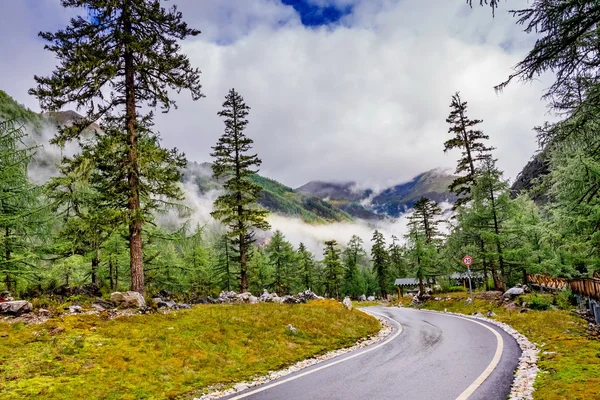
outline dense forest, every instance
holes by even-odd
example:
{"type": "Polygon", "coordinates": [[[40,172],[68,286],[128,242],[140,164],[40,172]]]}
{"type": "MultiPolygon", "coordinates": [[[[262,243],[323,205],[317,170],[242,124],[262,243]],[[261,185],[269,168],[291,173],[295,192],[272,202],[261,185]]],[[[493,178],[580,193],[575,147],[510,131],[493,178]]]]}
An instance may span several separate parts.
{"type": "MultiPolygon", "coordinates": [[[[0,260],[1,286],[24,297],[56,292],[68,287],[90,284],[104,292],[129,289],[145,293],[162,290],[213,296],[223,290],[274,291],[281,295],[308,289],[334,297],[394,293],[394,278],[416,277],[422,285],[429,276],[446,277],[456,271],[465,271],[460,259],[468,253],[474,260],[473,271],[483,274],[486,287],[501,290],[524,279],[524,273],[546,273],[566,277],[591,276],[600,266],[600,137],[595,131],[600,114],[597,105],[599,59],[594,48],[598,33],[591,23],[599,12],[593,2],[535,2],[530,9],[514,13],[529,31],[540,28],[543,36],[506,82],[498,86],[499,90],[514,79],[528,80],[545,71],[555,72],[557,80],[544,96],[563,119],[537,128],[545,173],[527,178],[527,190],[511,191],[484,133],[484,122],[469,116],[467,102],[457,93],[451,96],[445,150],[460,150],[455,180],[449,185],[457,200],[451,218],[443,220],[439,203],[422,196],[411,209],[405,237],[385,237],[377,230],[369,238],[352,237],[348,243],[323,242],[323,254],[311,254],[302,243],[296,249],[279,230],[266,241],[256,241],[255,231],[269,230],[265,203],[276,201],[292,210],[299,200],[285,188],[261,189],[273,183],[257,175],[260,162],[243,130],[251,117],[250,108],[233,88],[227,96],[219,115],[224,118],[224,134],[212,150],[214,177],[221,180],[224,193],[216,200],[213,215],[222,224],[202,227],[189,222],[170,230],[156,223],[157,216],[174,209],[185,215],[181,177],[188,160],[176,149],[164,149],[153,127],[153,113],[141,114],[139,104],[168,111],[176,105],[169,96],[172,90],[187,90],[196,101],[203,97],[198,72],[180,51],[178,41],[200,33],[186,25],[176,8],[165,10],[156,2],[132,1],[117,9],[88,2],[90,19],[74,19],[65,31],[40,33],[59,60],[58,68],[48,77],[35,76],[38,86],[30,91],[50,115],[69,103],[87,111],[82,121],[60,127],[50,143],[62,149],[73,143],[78,150],[61,158],[55,175],[41,185],[30,178],[30,173],[44,123],[42,116],[10,102],[0,91],[0,260]],[[365,241],[369,241],[370,252],[365,251],[365,241]]],[[[323,221],[350,218],[314,200],[315,218],[298,208],[298,215],[323,221]]]]}

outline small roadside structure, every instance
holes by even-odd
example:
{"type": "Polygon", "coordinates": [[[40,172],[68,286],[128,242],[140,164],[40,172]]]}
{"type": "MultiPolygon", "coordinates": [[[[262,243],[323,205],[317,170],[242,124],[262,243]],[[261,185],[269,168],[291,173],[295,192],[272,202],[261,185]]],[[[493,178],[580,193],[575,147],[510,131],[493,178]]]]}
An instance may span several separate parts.
{"type": "MultiPolygon", "coordinates": [[[[469,285],[469,277],[467,272],[454,272],[449,278],[451,285],[458,286],[462,286],[468,289],[469,285]]],[[[475,272],[471,271],[471,283],[474,288],[478,287],[484,284],[484,279],[483,274],[479,272],[475,272]]]]}
{"type": "Polygon", "coordinates": [[[417,287],[418,287],[419,283],[418,279],[414,278],[399,278],[395,280],[395,285],[398,291],[399,298],[404,296],[404,289],[411,289],[417,287]]]}

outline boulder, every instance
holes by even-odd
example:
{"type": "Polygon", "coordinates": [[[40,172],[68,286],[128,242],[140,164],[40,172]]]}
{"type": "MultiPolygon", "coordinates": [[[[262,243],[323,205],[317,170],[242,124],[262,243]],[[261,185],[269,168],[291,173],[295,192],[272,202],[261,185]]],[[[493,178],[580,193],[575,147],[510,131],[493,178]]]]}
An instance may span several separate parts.
{"type": "Polygon", "coordinates": [[[161,308],[175,308],[177,307],[177,303],[175,301],[167,300],[161,300],[155,304],[158,306],[156,307],[161,308]]]}
{"type": "Polygon", "coordinates": [[[506,298],[513,298],[520,295],[524,294],[524,289],[519,287],[514,287],[509,289],[502,295],[506,298]]]}
{"type": "Polygon", "coordinates": [[[31,312],[33,307],[31,303],[27,301],[23,300],[19,300],[17,301],[12,301],[0,302],[0,314],[5,314],[10,315],[19,316],[23,314],[31,312]]]}
{"type": "Polygon", "coordinates": [[[488,311],[486,315],[489,318],[498,316],[494,313],[495,312],[490,311],[488,311]]]}
{"type": "Polygon", "coordinates": [[[358,301],[365,301],[367,300],[366,295],[362,294],[364,295],[360,295],[358,299],[358,301]]]}
{"type": "Polygon", "coordinates": [[[112,293],[110,298],[111,302],[115,303],[119,306],[126,308],[142,308],[146,306],[144,298],[139,292],[131,291],[125,292],[116,292],[112,293]]]}
{"type": "Polygon", "coordinates": [[[237,301],[247,303],[252,295],[250,292],[246,292],[236,295],[236,297],[237,301]]]}
{"type": "Polygon", "coordinates": [[[351,297],[346,296],[343,301],[342,303],[348,310],[352,310],[352,302],[350,298],[351,297]]]}
{"type": "Polygon", "coordinates": [[[191,306],[187,304],[184,303],[182,304],[177,305],[177,308],[180,309],[191,309],[191,306]]]}
{"type": "Polygon", "coordinates": [[[257,304],[258,302],[258,298],[255,296],[250,296],[248,300],[248,303],[251,304],[257,304]]]}
{"type": "Polygon", "coordinates": [[[281,298],[281,303],[290,304],[296,304],[300,303],[300,301],[294,297],[289,295],[287,295],[281,298]]]}
{"type": "Polygon", "coordinates": [[[68,307],[69,311],[71,314],[82,313],[83,311],[82,307],[77,305],[73,305],[75,306],[70,306],[68,307]]]}
{"type": "Polygon", "coordinates": [[[370,296],[365,300],[370,301],[375,301],[375,297],[374,296],[370,296]]]}

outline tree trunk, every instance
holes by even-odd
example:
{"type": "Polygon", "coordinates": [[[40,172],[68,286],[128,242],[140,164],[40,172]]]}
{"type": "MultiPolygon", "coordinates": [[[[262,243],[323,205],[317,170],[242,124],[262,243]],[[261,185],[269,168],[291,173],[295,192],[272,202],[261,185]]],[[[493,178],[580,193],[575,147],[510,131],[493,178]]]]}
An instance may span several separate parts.
{"type": "Polygon", "coordinates": [[[91,284],[92,283],[93,285],[97,285],[97,272],[99,265],[100,262],[99,257],[99,252],[97,247],[94,252],[94,255],[92,259],[91,284]]]}
{"type": "MultiPolygon", "coordinates": [[[[124,53],[125,71],[126,109],[126,127],[129,140],[129,160],[128,181],[130,193],[128,203],[128,208],[130,216],[129,229],[130,261],[131,285],[131,290],[144,294],[144,278],[143,261],[141,212],[139,190],[139,179],[137,145],[135,83],[134,77],[135,71],[133,52],[129,44],[126,44],[124,53]]],[[[125,34],[129,37],[132,33],[132,24],[129,6],[129,1],[125,1],[123,11],[123,23],[125,34]]]]}
{"type": "Polygon", "coordinates": [[[480,247],[482,256],[483,270],[484,275],[485,287],[486,291],[489,291],[488,272],[488,262],[485,256],[485,245],[483,239],[480,239],[480,247]]]}
{"type": "MultiPolygon", "coordinates": [[[[5,229],[5,261],[7,266],[7,270],[10,267],[9,264],[11,258],[10,243],[9,245],[10,230],[7,226],[5,229]]],[[[11,277],[8,271],[6,273],[6,287],[8,291],[11,291],[11,277]]]]}
{"type": "Polygon", "coordinates": [[[247,266],[247,252],[246,245],[244,241],[244,235],[240,233],[239,237],[240,265],[240,289],[241,293],[246,292],[248,287],[247,266]]]}
{"type": "Polygon", "coordinates": [[[503,290],[506,290],[506,276],[504,262],[503,258],[502,249],[499,237],[499,226],[497,218],[497,214],[495,204],[495,198],[492,186],[490,182],[490,198],[492,207],[494,226],[496,237],[496,244],[498,255],[499,264],[501,275],[501,286],[503,290]]]}
{"type": "Polygon", "coordinates": [[[112,255],[110,255],[109,258],[109,279],[111,292],[115,288],[114,286],[113,267],[113,262],[112,255]]]}

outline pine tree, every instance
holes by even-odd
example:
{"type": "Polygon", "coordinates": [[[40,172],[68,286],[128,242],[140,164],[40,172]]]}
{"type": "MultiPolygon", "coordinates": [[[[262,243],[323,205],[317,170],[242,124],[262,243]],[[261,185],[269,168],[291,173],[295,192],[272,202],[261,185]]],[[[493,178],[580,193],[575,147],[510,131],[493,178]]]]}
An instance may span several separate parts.
{"type": "Polygon", "coordinates": [[[422,230],[425,242],[429,244],[434,244],[439,242],[439,237],[440,235],[439,228],[441,209],[437,203],[425,197],[421,197],[415,204],[413,207],[413,214],[408,218],[409,224],[414,223],[418,228],[422,230]]]}
{"type": "Polygon", "coordinates": [[[323,262],[324,268],[324,275],[325,291],[328,296],[331,297],[339,298],[343,271],[343,267],[340,258],[340,251],[335,240],[325,241],[325,246],[323,254],[324,258],[323,262]]]}
{"type": "Polygon", "coordinates": [[[39,189],[30,183],[27,174],[27,168],[32,157],[34,149],[24,145],[23,141],[25,134],[22,129],[12,121],[0,121],[0,250],[0,271],[4,276],[4,280],[7,290],[12,290],[16,288],[16,277],[28,278],[35,273],[32,268],[37,257],[35,250],[36,238],[42,229],[41,206],[39,199],[39,189]]]}
{"type": "Polygon", "coordinates": [[[480,175],[472,189],[472,201],[470,207],[459,212],[458,217],[464,238],[476,246],[479,254],[477,258],[482,260],[485,275],[489,267],[496,291],[506,288],[508,271],[504,253],[504,245],[506,238],[505,224],[510,215],[511,205],[508,184],[502,178],[502,173],[495,166],[495,160],[489,159],[482,163],[480,175]]]}
{"type": "Polygon", "coordinates": [[[200,34],[198,30],[190,29],[182,20],[182,14],[173,6],[169,11],[161,7],[159,0],[123,0],[119,2],[99,2],[95,0],[61,0],[63,7],[84,8],[88,16],[88,20],[80,16],[72,19],[68,27],[55,33],[41,31],[39,35],[48,42],[45,48],[56,54],[60,64],[50,77],[34,76],[38,86],[29,92],[37,97],[43,110],[56,112],[69,103],[88,109],[86,119],[62,131],[53,142],[60,143],[79,138],[83,129],[112,112],[118,120],[120,127],[127,135],[126,161],[121,167],[126,177],[128,194],[131,289],[140,292],[144,292],[144,277],[142,243],[141,183],[139,172],[142,152],[138,142],[140,125],[148,127],[153,115],[148,115],[144,124],[137,108],[144,105],[154,108],[159,104],[165,113],[176,103],[170,98],[170,91],[186,89],[190,91],[194,100],[203,97],[199,80],[199,71],[192,68],[187,57],[180,53],[179,41],[200,34]]]}
{"type": "Polygon", "coordinates": [[[450,124],[449,132],[455,136],[451,139],[447,140],[444,144],[444,153],[452,149],[459,148],[463,150],[462,155],[458,162],[456,173],[459,174],[467,173],[464,175],[458,176],[450,185],[449,189],[459,197],[455,204],[455,209],[469,201],[471,188],[475,181],[477,176],[476,165],[477,163],[490,157],[490,152],[493,148],[484,146],[481,140],[490,138],[480,130],[475,129],[476,125],[480,124],[483,120],[470,120],[467,116],[467,102],[462,101],[458,92],[453,95],[450,107],[452,109],[446,122],[450,124]]]}
{"type": "Polygon", "coordinates": [[[290,294],[295,282],[295,277],[296,254],[291,243],[288,242],[281,231],[277,230],[272,237],[270,242],[265,248],[273,268],[273,286],[275,290],[279,295],[290,294]]]}
{"type": "Polygon", "coordinates": [[[435,260],[440,244],[438,227],[441,210],[438,204],[424,197],[422,197],[414,206],[412,215],[408,217],[410,233],[406,236],[409,240],[409,251],[415,263],[415,274],[419,281],[420,294],[424,294],[424,287],[423,280],[431,271],[435,264],[435,260]]]}
{"type": "Polygon", "coordinates": [[[299,267],[299,279],[301,284],[305,290],[315,290],[314,286],[316,283],[316,279],[315,262],[313,254],[307,249],[305,245],[301,242],[298,247],[297,256],[299,267]]]}
{"type": "Polygon", "coordinates": [[[397,278],[403,278],[407,276],[407,265],[406,260],[404,256],[402,246],[398,243],[399,241],[396,236],[392,235],[392,242],[389,247],[388,250],[390,265],[390,273],[395,274],[397,278]]]}
{"type": "Polygon", "coordinates": [[[387,252],[385,240],[382,233],[377,230],[375,230],[371,241],[373,242],[371,253],[373,268],[377,276],[379,286],[379,290],[382,297],[386,297],[388,293],[389,265],[389,256],[387,252]]]}
{"type": "Polygon", "coordinates": [[[265,249],[257,246],[252,246],[248,264],[249,284],[249,290],[251,293],[260,294],[265,290],[273,286],[274,274],[273,267],[265,249]]]}
{"type": "Polygon", "coordinates": [[[216,259],[214,263],[214,272],[220,285],[220,289],[231,291],[234,286],[234,282],[237,278],[238,274],[239,264],[236,262],[239,258],[231,243],[231,240],[227,234],[223,234],[218,240],[216,246],[216,259]]]}
{"type": "Polygon", "coordinates": [[[353,235],[348,243],[346,248],[343,253],[344,275],[342,289],[343,295],[348,295],[355,298],[365,293],[364,281],[362,279],[359,269],[359,265],[363,264],[364,260],[366,257],[366,253],[363,247],[363,240],[356,235],[353,235]]]}
{"type": "Polygon", "coordinates": [[[248,155],[253,141],[243,133],[248,123],[247,117],[250,107],[245,104],[242,97],[232,88],[228,94],[223,105],[224,109],[217,114],[224,118],[225,132],[220,138],[211,155],[215,160],[212,166],[214,177],[218,179],[225,178],[224,188],[226,193],[215,200],[214,205],[215,210],[210,215],[219,220],[229,228],[229,236],[233,238],[239,253],[240,279],[240,290],[244,293],[248,289],[247,274],[247,267],[248,249],[254,241],[254,229],[268,230],[270,227],[266,219],[268,212],[258,207],[258,196],[262,188],[251,180],[250,176],[259,171],[251,168],[260,166],[261,161],[256,154],[248,155]]]}

